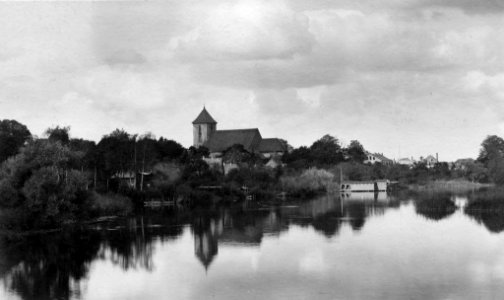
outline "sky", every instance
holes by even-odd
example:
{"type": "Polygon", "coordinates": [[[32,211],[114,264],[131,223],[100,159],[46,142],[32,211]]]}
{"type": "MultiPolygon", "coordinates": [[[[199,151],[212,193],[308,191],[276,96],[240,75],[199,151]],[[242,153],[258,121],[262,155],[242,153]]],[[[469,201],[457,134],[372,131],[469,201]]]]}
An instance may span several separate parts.
{"type": "Polygon", "coordinates": [[[415,157],[438,153],[441,161],[477,156],[482,141],[489,134],[504,136],[504,0],[310,0],[270,1],[254,0],[197,0],[170,1],[84,2],[0,2],[0,119],[14,119],[28,126],[32,133],[41,137],[48,126],[71,126],[71,136],[96,140],[118,128],[137,134],[151,133],[175,140],[187,147],[192,143],[192,123],[204,105],[218,123],[218,129],[259,128],[263,137],[281,137],[294,146],[310,145],[325,134],[334,135],[346,146],[351,140],[359,140],[368,151],[383,153],[390,158],[415,157]]]}

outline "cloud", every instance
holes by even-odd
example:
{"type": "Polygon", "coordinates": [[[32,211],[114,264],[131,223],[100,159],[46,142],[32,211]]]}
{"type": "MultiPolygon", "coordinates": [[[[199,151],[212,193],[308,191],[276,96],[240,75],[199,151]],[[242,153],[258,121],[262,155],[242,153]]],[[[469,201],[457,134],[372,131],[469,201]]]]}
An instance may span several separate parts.
{"type": "Polygon", "coordinates": [[[382,1],[366,0],[357,1],[349,0],[341,0],[337,1],[327,0],[314,0],[310,1],[300,0],[293,0],[292,5],[298,10],[328,10],[336,8],[349,9],[357,9],[364,10],[368,12],[377,11],[396,11],[416,13],[422,10],[431,9],[457,9],[471,15],[478,14],[498,14],[504,11],[504,3],[499,0],[482,0],[478,1],[468,0],[380,0],[382,1]]]}
{"type": "Polygon", "coordinates": [[[132,50],[121,50],[116,52],[115,52],[105,59],[106,62],[111,65],[117,65],[138,64],[142,64],[146,62],[146,60],[144,56],[137,52],[132,50]]]}
{"type": "Polygon", "coordinates": [[[470,0],[432,0],[422,1],[418,0],[416,6],[420,7],[425,6],[429,7],[432,6],[445,7],[456,8],[460,9],[469,14],[493,14],[498,13],[504,11],[504,3],[499,0],[480,0],[476,1],[470,0]]]}
{"type": "Polygon", "coordinates": [[[209,60],[251,60],[288,59],[297,54],[305,54],[309,52],[313,44],[313,38],[308,30],[308,19],[302,14],[293,12],[284,2],[276,1],[260,1],[242,0],[235,3],[224,3],[211,10],[205,20],[198,26],[183,36],[174,38],[171,42],[178,56],[186,60],[198,59],[209,60]]]}
{"type": "Polygon", "coordinates": [[[204,104],[218,120],[220,128],[259,127],[265,136],[285,137],[294,145],[309,144],[327,132],[345,140],[357,139],[374,151],[397,153],[397,143],[412,145],[409,149],[401,148],[408,156],[438,151],[441,146],[454,156],[474,156],[483,137],[502,128],[502,69],[504,65],[504,17],[499,3],[490,1],[390,0],[379,1],[321,0],[264,1],[188,0],[189,1],[77,3],[0,3],[0,108],[6,118],[20,118],[35,132],[41,132],[53,123],[66,122],[76,130],[88,119],[93,120],[82,133],[97,139],[115,124],[134,132],[150,131],[179,140],[187,146],[191,141],[191,122],[204,104]]]}

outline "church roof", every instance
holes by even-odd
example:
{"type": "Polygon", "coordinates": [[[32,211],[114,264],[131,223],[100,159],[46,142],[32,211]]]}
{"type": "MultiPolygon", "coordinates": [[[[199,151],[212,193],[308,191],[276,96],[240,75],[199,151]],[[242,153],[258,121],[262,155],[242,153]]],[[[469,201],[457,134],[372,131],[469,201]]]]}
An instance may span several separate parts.
{"type": "Polygon", "coordinates": [[[192,123],[195,124],[206,124],[210,123],[211,124],[215,124],[217,123],[213,118],[207,111],[205,107],[204,107],[200,114],[198,116],[192,123]]]}
{"type": "Polygon", "coordinates": [[[287,150],[286,146],[280,139],[276,138],[265,138],[267,139],[262,139],[259,146],[259,151],[262,152],[286,152],[287,150]]]}
{"type": "Polygon", "coordinates": [[[260,132],[256,127],[252,129],[224,130],[219,130],[214,132],[204,146],[208,148],[210,152],[222,152],[235,144],[239,144],[243,146],[246,151],[253,152],[258,148],[262,138],[260,132]]]}

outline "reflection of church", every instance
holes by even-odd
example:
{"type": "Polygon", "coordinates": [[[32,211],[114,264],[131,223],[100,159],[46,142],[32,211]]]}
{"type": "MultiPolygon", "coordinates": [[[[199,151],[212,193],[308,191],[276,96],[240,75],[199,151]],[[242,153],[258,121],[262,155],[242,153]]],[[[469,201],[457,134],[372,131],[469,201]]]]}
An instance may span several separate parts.
{"type": "Polygon", "coordinates": [[[207,270],[214,258],[218,253],[218,237],[222,232],[223,228],[222,223],[219,219],[209,219],[204,217],[200,217],[193,222],[194,245],[195,253],[199,260],[204,266],[207,270]]]}
{"type": "Polygon", "coordinates": [[[193,222],[194,248],[195,254],[207,271],[218,253],[219,243],[224,244],[247,246],[259,246],[262,240],[264,232],[267,232],[267,228],[278,227],[270,222],[276,223],[280,220],[268,217],[271,213],[267,211],[250,211],[244,214],[232,214],[225,210],[218,219],[205,216],[197,217],[193,222]]]}
{"type": "Polygon", "coordinates": [[[267,209],[260,209],[256,206],[247,206],[251,203],[243,203],[243,208],[224,209],[219,211],[219,216],[200,216],[193,219],[194,252],[207,271],[218,254],[218,248],[222,245],[238,245],[242,247],[258,247],[265,236],[278,236],[281,231],[288,230],[290,225],[311,226],[318,232],[328,237],[333,237],[339,234],[340,228],[346,224],[355,231],[360,231],[364,227],[366,219],[371,215],[383,215],[386,208],[398,205],[398,203],[388,198],[384,201],[378,201],[373,198],[368,199],[339,198],[331,196],[324,196],[300,204],[295,207],[283,207],[267,209]]]}

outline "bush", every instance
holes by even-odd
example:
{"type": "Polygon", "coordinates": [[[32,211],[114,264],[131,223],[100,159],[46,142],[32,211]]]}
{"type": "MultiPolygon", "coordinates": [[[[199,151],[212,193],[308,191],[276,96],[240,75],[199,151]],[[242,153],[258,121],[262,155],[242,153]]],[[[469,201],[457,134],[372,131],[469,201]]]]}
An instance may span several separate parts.
{"type": "Polygon", "coordinates": [[[106,194],[104,195],[93,192],[91,196],[91,209],[92,213],[96,216],[115,215],[124,216],[129,215],[133,210],[133,204],[131,199],[125,196],[114,194],[106,194]]]}
{"type": "Polygon", "coordinates": [[[240,169],[235,169],[229,172],[225,179],[226,183],[234,184],[240,186],[245,185],[252,189],[271,189],[276,182],[275,175],[273,170],[264,169],[260,168],[259,169],[249,168],[238,168],[240,169]]]}
{"type": "Polygon", "coordinates": [[[292,196],[305,196],[314,195],[320,192],[325,192],[334,190],[336,187],[334,180],[334,176],[331,172],[320,169],[312,168],[302,172],[301,174],[293,175],[285,175],[280,178],[280,183],[283,191],[285,191],[292,196]]]}

